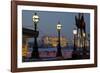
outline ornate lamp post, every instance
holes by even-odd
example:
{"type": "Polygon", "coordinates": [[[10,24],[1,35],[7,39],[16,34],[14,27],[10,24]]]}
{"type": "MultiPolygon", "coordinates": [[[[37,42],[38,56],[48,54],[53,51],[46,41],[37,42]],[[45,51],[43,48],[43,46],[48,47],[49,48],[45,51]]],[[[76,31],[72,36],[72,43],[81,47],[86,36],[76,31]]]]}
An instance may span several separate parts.
{"type": "Polygon", "coordinates": [[[60,37],[60,33],[62,25],[61,25],[59,21],[57,25],[58,37],[58,43],[57,48],[57,52],[56,56],[58,57],[62,57],[61,48],[61,44],[60,37]]]}
{"type": "Polygon", "coordinates": [[[76,41],[77,29],[74,28],[73,33],[74,37],[73,48],[73,52],[72,57],[75,58],[76,58],[76,44],[77,46],[76,41]]]}
{"type": "Polygon", "coordinates": [[[39,34],[39,31],[37,31],[37,24],[39,21],[39,17],[36,12],[32,17],[32,20],[34,24],[33,27],[34,25],[34,29],[33,36],[34,34],[33,38],[34,36],[34,41],[32,55],[31,53],[32,58],[39,58],[38,47],[37,38],[39,34]]]}

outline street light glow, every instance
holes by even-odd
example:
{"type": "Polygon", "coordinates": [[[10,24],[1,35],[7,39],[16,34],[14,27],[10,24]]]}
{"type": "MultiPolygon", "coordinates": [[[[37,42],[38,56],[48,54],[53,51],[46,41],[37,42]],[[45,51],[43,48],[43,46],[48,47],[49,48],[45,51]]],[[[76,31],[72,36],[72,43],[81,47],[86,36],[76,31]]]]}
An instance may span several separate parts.
{"type": "Polygon", "coordinates": [[[73,31],[74,36],[75,35],[77,34],[77,30],[75,28],[73,31]]]}
{"type": "Polygon", "coordinates": [[[57,30],[61,30],[62,25],[59,23],[57,25],[57,30]]]}
{"type": "Polygon", "coordinates": [[[85,35],[87,34],[83,33],[83,37],[87,36],[85,35]]]}
{"type": "Polygon", "coordinates": [[[39,16],[35,13],[32,17],[34,23],[38,23],[39,21],[39,16]]]}

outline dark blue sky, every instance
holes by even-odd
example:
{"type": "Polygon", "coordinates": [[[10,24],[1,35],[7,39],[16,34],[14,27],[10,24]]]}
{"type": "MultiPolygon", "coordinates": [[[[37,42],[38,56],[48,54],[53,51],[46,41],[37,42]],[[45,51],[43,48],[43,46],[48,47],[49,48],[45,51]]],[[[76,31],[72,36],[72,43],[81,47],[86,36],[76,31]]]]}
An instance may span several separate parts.
{"type": "MultiPolygon", "coordinates": [[[[40,37],[46,35],[57,36],[57,33],[56,26],[59,20],[62,25],[63,26],[61,30],[61,36],[64,36],[68,38],[68,39],[72,39],[73,35],[72,31],[73,31],[74,26],[75,28],[75,15],[78,15],[78,13],[73,13],[75,12],[71,13],[73,12],[56,12],[48,11],[50,12],[46,11],[41,11],[27,10],[23,10],[22,13],[22,21],[23,27],[30,28],[28,29],[33,29],[32,15],[36,12],[37,14],[40,18],[40,20],[38,24],[39,36],[40,37]]],[[[85,13],[84,16],[86,24],[86,29],[87,33],[90,33],[90,14],[89,13],[85,13]]]]}

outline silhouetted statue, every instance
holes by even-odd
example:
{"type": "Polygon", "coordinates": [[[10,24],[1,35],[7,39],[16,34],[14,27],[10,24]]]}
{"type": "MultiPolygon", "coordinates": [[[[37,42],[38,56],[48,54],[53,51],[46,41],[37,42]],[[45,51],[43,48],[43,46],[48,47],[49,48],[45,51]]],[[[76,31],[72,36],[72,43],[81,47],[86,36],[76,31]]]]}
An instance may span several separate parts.
{"type": "Polygon", "coordinates": [[[77,18],[77,16],[75,16],[76,25],[78,29],[80,29],[81,32],[83,30],[85,33],[86,31],[86,27],[85,29],[86,23],[85,25],[84,17],[82,13],[79,13],[77,18]]]}

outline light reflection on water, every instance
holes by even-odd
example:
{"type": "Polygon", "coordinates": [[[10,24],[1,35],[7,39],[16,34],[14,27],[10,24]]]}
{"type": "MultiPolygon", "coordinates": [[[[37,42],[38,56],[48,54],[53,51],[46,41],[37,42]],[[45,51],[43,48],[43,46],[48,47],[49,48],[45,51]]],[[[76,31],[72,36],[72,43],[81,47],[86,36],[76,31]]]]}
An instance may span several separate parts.
{"type": "MultiPolygon", "coordinates": [[[[46,60],[51,61],[52,60],[56,60],[56,56],[57,48],[38,48],[39,54],[39,55],[41,58],[41,60],[39,61],[46,60]]],[[[65,48],[63,48],[61,49],[62,55],[65,59],[72,58],[73,48],[73,46],[69,46],[65,48]]],[[[29,62],[30,61],[29,57],[31,57],[31,55],[33,48],[29,48],[28,51],[29,51],[29,55],[27,56],[26,61],[29,62]]],[[[78,50],[80,54],[82,53],[83,49],[81,48],[77,48],[77,52],[78,50]]],[[[91,54],[89,52],[91,51],[89,50],[91,49],[87,48],[88,53],[91,54]]],[[[35,59],[34,58],[34,60],[35,60],[35,59]]],[[[37,60],[37,59],[36,58],[36,60],[37,60]]]]}

